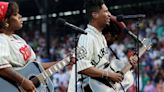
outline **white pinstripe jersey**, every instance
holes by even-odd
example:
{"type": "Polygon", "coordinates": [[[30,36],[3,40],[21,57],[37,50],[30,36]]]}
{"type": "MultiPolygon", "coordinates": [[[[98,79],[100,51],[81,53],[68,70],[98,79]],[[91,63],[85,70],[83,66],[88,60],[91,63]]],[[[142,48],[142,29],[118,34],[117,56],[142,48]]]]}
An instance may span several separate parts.
{"type": "MultiPolygon", "coordinates": [[[[95,66],[96,68],[103,69],[104,65],[104,64],[108,62],[109,56],[108,50],[107,43],[105,39],[105,38],[102,33],[97,30],[97,29],[90,25],[87,26],[89,27],[85,30],[87,33],[87,35],[81,35],[79,39],[78,46],[78,47],[82,49],[82,52],[77,52],[77,59],[78,57],[77,66],[77,72],[87,69],[87,68],[95,66]]],[[[68,92],[75,92],[75,67],[73,66],[71,77],[69,83],[68,92]]],[[[81,76],[78,73],[77,80],[77,81],[79,80],[81,76]]],[[[82,85],[79,83],[78,81],[78,85],[82,85]]],[[[79,90],[78,88],[78,92],[80,92],[79,90]]]]}
{"type": "Polygon", "coordinates": [[[26,63],[30,61],[34,61],[36,58],[36,56],[34,52],[28,44],[19,36],[15,34],[13,34],[10,36],[6,35],[2,33],[0,35],[0,69],[2,68],[11,67],[18,68],[23,67],[26,63]]]}

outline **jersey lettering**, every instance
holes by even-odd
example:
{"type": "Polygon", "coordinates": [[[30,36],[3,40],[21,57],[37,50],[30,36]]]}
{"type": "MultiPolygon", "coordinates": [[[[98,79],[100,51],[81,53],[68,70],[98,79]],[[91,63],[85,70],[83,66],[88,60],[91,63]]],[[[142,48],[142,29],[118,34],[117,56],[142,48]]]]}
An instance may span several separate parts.
{"type": "Polygon", "coordinates": [[[92,60],[91,63],[92,65],[96,66],[101,60],[105,54],[108,54],[108,48],[102,48],[97,56],[97,60],[92,60]]]}
{"type": "Polygon", "coordinates": [[[23,56],[24,60],[27,61],[27,60],[31,55],[30,49],[29,49],[27,45],[24,45],[24,46],[19,49],[19,50],[23,56]]]}

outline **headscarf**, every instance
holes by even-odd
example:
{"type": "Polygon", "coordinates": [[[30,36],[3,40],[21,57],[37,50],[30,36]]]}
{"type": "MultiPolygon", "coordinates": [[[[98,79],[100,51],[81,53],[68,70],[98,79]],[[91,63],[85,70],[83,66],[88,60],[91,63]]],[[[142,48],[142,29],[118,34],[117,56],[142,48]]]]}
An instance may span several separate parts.
{"type": "Polygon", "coordinates": [[[5,18],[7,12],[8,6],[9,3],[7,2],[0,2],[0,22],[2,22],[5,18]]]}

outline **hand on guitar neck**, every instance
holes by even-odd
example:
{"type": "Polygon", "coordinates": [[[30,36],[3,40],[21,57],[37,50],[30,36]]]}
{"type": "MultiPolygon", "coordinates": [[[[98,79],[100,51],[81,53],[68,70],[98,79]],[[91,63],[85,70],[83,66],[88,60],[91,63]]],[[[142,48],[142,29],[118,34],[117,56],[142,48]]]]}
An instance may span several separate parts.
{"type": "Polygon", "coordinates": [[[136,55],[134,51],[130,50],[129,50],[128,54],[128,58],[129,62],[132,66],[133,67],[130,69],[135,69],[136,68],[138,64],[138,60],[139,60],[137,55],[136,55]]]}
{"type": "Polygon", "coordinates": [[[76,60],[74,52],[73,54],[69,55],[68,60],[69,61],[71,62],[66,66],[71,66],[76,63],[76,60]]]}
{"type": "Polygon", "coordinates": [[[128,54],[129,63],[133,66],[132,67],[131,69],[133,69],[137,67],[139,58],[143,55],[146,51],[147,50],[151,48],[151,40],[147,38],[144,38],[142,42],[142,46],[143,45],[139,50],[138,56],[134,51],[132,51],[130,50],[128,54]]]}
{"type": "Polygon", "coordinates": [[[141,57],[147,50],[151,48],[151,40],[147,38],[144,38],[142,42],[143,46],[139,49],[139,51],[138,55],[134,54],[133,53],[129,54],[129,58],[130,62],[128,65],[127,63],[125,67],[124,65],[124,68],[120,71],[123,72],[123,74],[124,74],[135,66],[137,66],[138,59],[141,58],[141,57]],[[131,56],[132,54],[132,58],[131,56]],[[131,58],[130,59],[130,57],[131,57],[131,58]],[[137,62],[136,63],[136,61],[137,61],[137,62]],[[133,65],[134,65],[134,66],[133,67],[133,65]]]}

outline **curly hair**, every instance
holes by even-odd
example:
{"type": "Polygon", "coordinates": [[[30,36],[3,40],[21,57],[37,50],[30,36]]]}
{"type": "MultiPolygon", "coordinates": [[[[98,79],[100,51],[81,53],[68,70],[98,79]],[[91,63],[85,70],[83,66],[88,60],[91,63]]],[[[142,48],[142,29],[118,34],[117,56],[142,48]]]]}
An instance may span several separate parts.
{"type": "Polygon", "coordinates": [[[102,31],[102,35],[103,33],[104,35],[108,33],[109,31],[112,36],[113,36],[121,34],[121,29],[119,29],[119,28],[116,24],[111,21],[109,26],[108,24],[102,31]]]}

